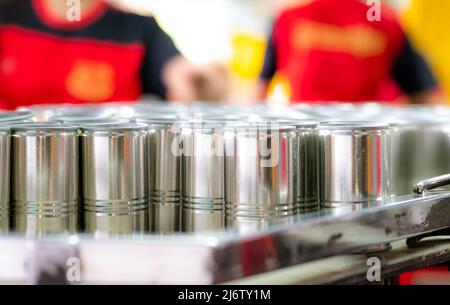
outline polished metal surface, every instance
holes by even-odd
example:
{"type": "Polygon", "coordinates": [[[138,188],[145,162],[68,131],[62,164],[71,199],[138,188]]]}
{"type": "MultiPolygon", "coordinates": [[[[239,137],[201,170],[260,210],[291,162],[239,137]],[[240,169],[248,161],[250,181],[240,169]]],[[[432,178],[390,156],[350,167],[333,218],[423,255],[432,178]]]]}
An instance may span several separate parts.
{"type": "Polygon", "coordinates": [[[139,122],[144,122],[149,125],[148,142],[149,151],[148,158],[149,166],[148,183],[150,228],[151,232],[165,234],[177,232],[181,231],[181,188],[180,175],[181,155],[179,151],[181,142],[181,130],[177,125],[176,120],[139,120],[139,122]]]}
{"type": "Polygon", "coordinates": [[[35,120],[35,113],[29,110],[22,110],[18,111],[4,111],[0,112],[0,124],[4,125],[5,124],[15,123],[20,122],[34,122],[35,120]]]}
{"type": "Polygon", "coordinates": [[[419,181],[435,175],[439,175],[446,172],[439,172],[435,170],[436,166],[436,162],[431,160],[436,160],[436,154],[438,149],[443,149],[435,146],[439,140],[436,140],[438,134],[434,132],[431,134],[425,131],[424,126],[417,119],[402,116],[393,118],[383,118],[392,125],[391,146],[390,145],[391,156],[391,194],[395,196],[401,196],[411,193],[411,185],[419,181]],[[433,152],[426,146],[431,145],[433,152]],[[435,174],[428,175],[433,172],[435,174]]]}
{"type": "Polygon", "coordinates": [[[296,127],[297,137],[297,143],[298,155],[296,164],[297,176],[297,187],[296,191],[297,195],[297,203],[299,206],[299,212],[305,212],[317,210],[319,206],[319,134],[318,123],[310,121],[292,120],[285,120],[279,120],[280,123],[289,124],[296,127]]]}
{"type": "MultiPolygon", "coordinates": [[[[183,236],[140,236],[121,239],[92,238],[88,235],[67,239],[57,238],[44,240],[38,239],[33,240],[16,237],[0,238],[0,246],[10,249],[5,253],[0,253],[0,281],[23,276],[23,259],[15,261],[8,257],[9,251],[15,251],[14,258],[23,258],[30,243],[50,243],[63,249],[70,245],[79,256],[82,266],[82,283],[87,284],[107,283],[112,284],[217,284],[301,264],[336,255],[353,253],[376,244],[389,243],[444,228],[450,227],[450,192],[430,194],[421,197],[407,196],[379,203],[361,205],[358,210],[338,211],[337,207],[316,212],[296,215],[274,221],[266,221],[264,230],[242,233],[235,231],[198,234],[187,234],[183,236]],[[18,270],[16,274],[4,272],[2,255],[6,256],[7,262],[16,262],[15,266],[8,265],[9,270],[18,270]]],[[[50,261],[49,266],[55,263],[50,261]]]]}
{"type": "Polygon", "coordinates": [[[435,177],[421,181],[415,184],[413,188],[413,190],[414,194],[423,195],[424,195],[433,190],[444,186],[450,185],[450,174],[446,174],[441,176],[435,177]]]}
{"type": "Polygon", "coordinates": [[[445,174],[450,172],[450,139],[449,135],[450,125],[450,121],[447,116],[439,112],[433,114],[431,108],[424,111],[421,109],[400,108],[374,119],[374,120],[391,124],[393,131],[391,138],[391,153],[392,157],[391,170],[392,175],[391,186],[392,194],[398,196],[408,194],[411,190],[411,185],[419,181],[431,177],[445,174]]]}
{"type": "Polygon", "coordinates": [[[421,118],[423,121],[415,125],[417,126],[414,133],[414,142],[415,148],[413,153],[409,152],[413,155],[414,159],[412,164],[413,172],[410,182],[413,183],[432,177],[446,174],[450,172],[450,120],[446,117],[442,118],[437,116],[437,117],[425,119],[421,118]]]}
{"type": "MultiPolygon", "coordinates": [[[[414,196],[396,197],[389,196],[410,193],[414,183],[438,174],[447,173],[450,160],[448,131],[450,108],[388,106],[370,103],[361,104],[301,105],[280,108],[260,105],[248,107],[233,107],[199,103],[173,106],[159,103],[132,105],[119,103],[106,106],[92,105],[75,109],[65,105],[50,111],[52,115],[99,118],[100,124],[87,126],[83,120],[83,176],[80,181],[83,191],[86,235],[70,237],[23,238],[23,232],[17,232],[20,237],[0,238],[0,248],[9,249],[0,253],[0,264],[12,248],[27,254],[30,244],[45,243],[72,247],[82,260],[83,283],[159,283],[204,284],[219,283],[295,265],[329,256],[357,251],[450,227],[450,193],[435,189],[445,186],[449,180],[447,176],[424,180],[414,186],[414,196]],[[261,175],[229,174],[224,167],[229,164],[221,153],[227,146],[224,122],[258,124],[268,119],[285,124],[290,119],[297,133],[298,156],[294,166],[275,167],[274,172],[260,171],[261,175]],[[149,214],[147,204],[153,184],[145,176],[155,174],[155,185],[160,184],[166,197],[173,198],[178,195],[172,192],[175,171],[161,154],[160,164],[156,161],[168,142],[158,137],[161,149],[141,148],[151,145],[149,127],[141,129],[133,123],[112,126],[109,122],[111,115],[129,119],[150,119],[157,125],[173,119],[189,119],[199,124],[204,118],[221,126],[213,127],[188,125],[183,131],[181,174],[182,208],[185,234],[143,235],[147,230],[149,214]],[[314,212],[274,217],[263,208],[239,210],[240,214],[265,217],[241,217],[238,227],[224,229],[224,214],[225,198],[236,197],[229,202],[232,207],[257,193],[274,194],[258,202],[282,202],[279,198],[291,198],[292,191],[283,192],[291,182],[290,171],[296,171],[292,205],[300,205],[305,201],[305,211],[314,191],[307,179],[315,180],[306,167],[315,161],[305,161],[302,168],[301,160],[310,158],[302,156],[302,135],[299,130],[302,119],[328,121],[320,129],[322,199],[329,208],[314,212]],[[251,183],[242,183],[242,178],[260,182],[253,188],[251,183]],[[236,191],[229,196],[226,185],[234,185],[236,191]],[[375,122],[359,124],[354,120],[363,118],[375,122]],[[112,238],[117,234],[131,234],[121,239],[112,238]],[[147,170],[146,161],[154,164],[155,168],[147,170]],[[338,124],[340,119],[351,123],[338,124]]],[[[50,152],[37,159],[34,167],[28,165],[34,160],[13,153],[12,160],[23,160],[13,177],[32,177],[36,170],[21,174],[21,168],[57,168],[59,174],[65,170],[53,153],[61,150],[61,145],[44,144],[60,138],[56,137],[36,142],[50,152]]],[[[58,228],[62,225],[49,223],[49,217],[34,218],[37,222],[27,222],[28,227],[58,228]]],[[[175,227],[172,216],[176,211],[168,209],[166,214],[159,212],[160,226],[175,227]]],[[[244,138],[237,142],[246,154],[255,149],[244,138]]],[[[42,184],[42,194],[61,191],[52,184],[42,184]]],[[[279,152],[281,156],[290,156],[291,150],[287,138],[282,138],[286,143],[279,152]]],[[[255,160],[251,160],[234,169],[248,169],[255,160]]],[[[26,194],[35,190],[34,183],[27,183],[26,194]]],[[[0,268],[0,280],[7,271],[2,264],[0,268]]],[[[25,132],[28,127],[22,124],[17,131],[25,132]]],[[[40,175],[39,181],[43,181],[46,175],[40,175]]]]}
{"type": "Polygon", "coordinates": [[[102,123],[105,124],[125,124],[130,122],[129,120],[122,118],[107,117],[85,116],[73,116],[66,115],[62,116],[55,116],[51,118],[50,119],[51,122],[57,122],[65,124],[81,125],[94,124],[102,123]]]}
{"type": "Polygon", "coordinates": [[[0,189],[0,234],[6,233],[9,231],[10,195],[10,129],[6,127],[0,127],[0,189]]]}
{"type": "Polygon", "coordinates": [[[345,253],[353,253],[375,245],[388,243],[450,226],[450,193],[443,193],[421,197],[405,196],[383,202],[377,202],[362,204],[358,210],[331,208],[312,213],[295,215],[290,226],[284,226],[275,222],[270,223],[267,234],[254,231],[259,237],[249,235],[238,240],[226,243],[226,251],[221,251],[222,255],[217,257],[216,280],[220,282],[290,266],[324,257],[345,253]],[[239,253],[251,245],[258,248],[260,255],[246,265],[240,258],[239,253]]]}
{"type": "Polygon", "coordinates": [[[182,191],[182,223],[183,231],[188,232],[210,231],[223,229],[224,225],[225,173],[224,175],[224,136],[223,127],[218,124],[212,123],[209,127],[208,125],[192,123],[182,128],[182,163],[181,167],[182,191]]]}
{"type": "Polygon", "coordinates": [[[390,155],[389,146],[390,126],[383,124],[362,122],[356,123],[336,123],[324,123],[319,127],[320,171],[320,199],[322,207],[329,207],[342,204],[354,204],[384,200],[390,197],[389,183],[390,175],[389,168],[390,155]]]}
{"type": "Polygon", "coordinates": [[[148,126],[144,124],[94,124],[82,126],[81,143],[82,196],[81,203],[83,208],[84,226],[84,231],[95,235],[109,234],[113,235],[145,233],[148,229],[147,166],[147,132],[148,126]]]}
{"type": "Polygon", "coordinates": [[[225,189],[225,200],[226,204],[225,213],[226,227],[247,228],[253,221],[257,228],[262,219],[280,218],[295,214],[300,208],[300,204],[297,200],[296,168],[298,159],[298,139],[295,127],[276,123],[270,124],[229,127],[225,129],[225,174],[226,178],[225,189]]]}
{"type": "Polygon", "coordinates": [[[79,198],[78,169],[78,156],[79,150],[78,127],[70,125],[40,124],[28,124],[16,125],[11,128],[11,163],[12,189],[11,193],[12,219],[12,226],[14,231],[37,236],[51,234],[76,233],[78,229],[78,202],[79,198]]]}

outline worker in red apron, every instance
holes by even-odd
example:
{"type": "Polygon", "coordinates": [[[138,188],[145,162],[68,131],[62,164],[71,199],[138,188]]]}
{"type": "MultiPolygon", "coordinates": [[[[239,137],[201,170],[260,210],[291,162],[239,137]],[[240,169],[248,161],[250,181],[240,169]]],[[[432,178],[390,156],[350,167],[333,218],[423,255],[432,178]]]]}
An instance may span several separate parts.
{"type": "Polygon", "coordinates": [[[194,99],[192,80],[197,72],[194,66],[181,56],[171,39],[158,25],[154,18],[123,12],[101,0],[80,0],[81,8],[77,13],[77,0],[71,3],[64,0],[0,0],[0,108],[11,109],[21,106],[43,103],[98,103],[110,101],[133,101],[145,93],[156,95],[164,99],[183,100],[189,101],[194,99]]]}
{"type": "Polygon", "coordinates": [[[264,66],[261,76],[260,95],[265,96],[270,81],[276,73],[281,79],[286,80],[290,88],[290,98],[293,102],[342,101],[394,101],[405,95],[410,103],[429,102],[437,86],[436,82],[425,61],[412,47],[401,27],[393,10],[386,6],[381,6],[379,18],[372,18],[371,11],[376,8],[358,0],[313,0],[286,10],[276,19],[266,53],[264,66]]]}

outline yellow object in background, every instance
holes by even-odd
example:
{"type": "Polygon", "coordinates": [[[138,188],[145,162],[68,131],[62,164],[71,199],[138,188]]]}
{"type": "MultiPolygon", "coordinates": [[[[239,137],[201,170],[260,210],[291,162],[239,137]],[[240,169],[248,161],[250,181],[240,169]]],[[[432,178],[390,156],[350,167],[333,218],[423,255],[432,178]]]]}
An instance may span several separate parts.
{"type": "Polygon", "coordinates": [[[265,53],[266,44],[266,40],[264,36],[250,33],[238,32],[232,36],[232,45],[233,55],[231,59],[231,70],[239,77],[249,79],[255,79],[258,77],[262,67],[265,53]]]}
{"type": "MultiPolygon", "coordinates": [[[[264,63],[265,52],[267,44],[267,40],[265,36],[261,34],[259,35],[254,33],[236,32],[232,38],[232,45],[233,55],[230,62],[231,69],[234,75],[239,79],[238,84],[240,93],[244,96],[247,92],[247,95],[251,96],[255,90],[254,85],[259,76],[264,63]]],[[[289,82],[277,73],[272,80],[268,89],[268,99],[269,103],[280,104],[285,104],[289,103],[290,96],[291,92],[289,82]]]]}
{"type": "Polygon", "coordinates": [[[403,23],[415,46],[424,54],[427,59],[447,96],[450,97],[450,37],[449,33],[450,29],[450,0],[411,0],[403,15],[403,23]]]}

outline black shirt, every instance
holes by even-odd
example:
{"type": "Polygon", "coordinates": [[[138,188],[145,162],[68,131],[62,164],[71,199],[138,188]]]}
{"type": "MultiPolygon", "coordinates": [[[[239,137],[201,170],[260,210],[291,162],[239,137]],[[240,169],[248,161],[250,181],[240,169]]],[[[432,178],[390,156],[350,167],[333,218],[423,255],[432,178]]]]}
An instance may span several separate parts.
{"type": "Polygon", "coordinates": [[[98,102],[137,99],[141,93],[155,94],[164,98],[166,94],[166,87],[162,78],[162,72],[168,61],[180,54],[171,39],[158,25],[154,17],[147,17],[121,11],[105,3],[101,7],[94,17],[82,17],[81,22],[73,22],[62,25],[56,25],[43,13],[41,0],[0,0],[0,100],[7,104],[4,108],[14,108],[18,106],[37,103],[64,102],[80,103],[87,102],[98,102]]]}

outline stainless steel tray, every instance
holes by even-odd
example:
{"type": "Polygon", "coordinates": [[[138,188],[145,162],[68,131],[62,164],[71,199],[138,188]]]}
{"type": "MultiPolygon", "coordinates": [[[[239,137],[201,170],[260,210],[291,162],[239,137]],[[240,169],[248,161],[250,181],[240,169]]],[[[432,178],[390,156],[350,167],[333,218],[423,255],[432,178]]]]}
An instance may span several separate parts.
{"type": "Polygon", "coordinates": [[[112,239],[88,236],[64,236],[42,239],[30,239],[18,236],[6,236],[0,239],[0,282],[24,282],[35,283],[39,270],[57,270],[56,266],[74,267],[74,259],[80,263],[81,283],[195,284],[206,284],[221,283],[343,253],[348,253],[442,229],[450,226],[450,192],[429,192],[432,188],[441,186],[447,183],[450,176],[443,176],[418,184],[414,195],[394,198],[386,202],[377,202],[355,206],[345,206],[294,216],[278,221],[266,221],[262,224],[263,230],[208,232],[196,235],[150,236],[134,236],[112,239]]]}

